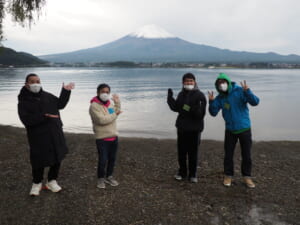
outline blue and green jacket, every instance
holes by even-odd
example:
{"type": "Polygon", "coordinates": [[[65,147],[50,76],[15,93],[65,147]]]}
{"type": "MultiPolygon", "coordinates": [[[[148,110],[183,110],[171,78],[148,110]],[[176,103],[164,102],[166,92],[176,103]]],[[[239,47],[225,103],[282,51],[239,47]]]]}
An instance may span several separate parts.
{"type": "Polygon", "coordinates": [[[228,83],[228,92],[226,93],[220,92],[217,85],[217,80],[215,86],[219,93],[217,97],[213,101],[209,101],[209,112],[212,116],[216,116],[222,108],[222,115],[225,121],[226,130],[232,131],[234,133],[240,133],[240,132],[251,128],[251,123],[249,115],[249,111],[247,103],[253,106],[259,105],[259,98],[253,94],[253,92],[249,89],[244,91],[242,87],[238,86],[235,82],[231,82],[230,78],[224,73],[220,73],[217,79],[225,79],[228,83]]]}

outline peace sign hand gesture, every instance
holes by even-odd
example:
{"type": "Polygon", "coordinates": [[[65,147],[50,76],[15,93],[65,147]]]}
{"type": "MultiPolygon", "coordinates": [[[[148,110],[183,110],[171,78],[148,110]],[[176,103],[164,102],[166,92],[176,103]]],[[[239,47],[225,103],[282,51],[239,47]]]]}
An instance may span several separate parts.
{"type": "Polygon", "coordinates": [[[214,92],[212,91],[208,91],[208,97],[210,101],[213,101],[215,97],[214,96],[214,92]]]}
{"type": "Polygon", "coordinates": [[[245,80],[241,82],[240,81],[241,87],[242,87],[244,91],[246,91],[250,88],[249,87],[246,83],[246,80],[245,80]]]}

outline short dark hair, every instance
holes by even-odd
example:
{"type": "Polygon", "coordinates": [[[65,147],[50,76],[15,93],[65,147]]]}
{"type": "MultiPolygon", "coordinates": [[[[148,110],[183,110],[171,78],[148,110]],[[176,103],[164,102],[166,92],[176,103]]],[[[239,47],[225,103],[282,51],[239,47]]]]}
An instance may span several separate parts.
{"type": "Polygon", "coordinates": [[[27,75],[25,80],[26,84],[29,80],[29,78],[35,76],[39,76],[37,74],[31,73],[27,75]]]}
{"type": "Polygon", "coordinates": [[[182,78],[182,82],[186,81],[184,80],[187,79],[193,79],[195,82],[196,79],[194,75],[195,74],[189,73],[185,73],[187,74],[184,74],[182,78]]]}
{"type": "Polygon", "coordinates": [[[97,88],[97,93],[99,93],[101,89],[106,88],[110,89],[109,90],[109,93],[111,89],[109,85],[105,83],[101,83],[103,84],[99,84],[97,88]]]}

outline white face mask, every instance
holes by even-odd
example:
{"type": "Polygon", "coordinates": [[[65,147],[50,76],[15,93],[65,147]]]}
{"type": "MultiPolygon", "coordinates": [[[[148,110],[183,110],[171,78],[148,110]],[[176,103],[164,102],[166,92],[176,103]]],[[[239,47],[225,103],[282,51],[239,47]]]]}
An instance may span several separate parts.
{"type": "Polygon", "coordinates": [[[185,90],[193,90],[194,89],[194,85],[185,85],[183,86],[185,90]]]}
{"type": "Polygon", "coordinates": [[[40,92],[42,86],[40,85],[42,84],[36,83],[32,84],[29,84],[29,90],[34,93],[36,93],[40,92]]]}
{"type": "Polygon", "coordinates": [[[110,99],[110,95],[106,93],[101,93],[99,96],[100,99],[105,102],[109,100],[110,99]]]}
{"type": "Polygon", "coordinates": [[[225,83],[221,83],[219,86],[219,90],[223,92],[226,92],[228,89],[228,85],[225,81],[225,83]]]}

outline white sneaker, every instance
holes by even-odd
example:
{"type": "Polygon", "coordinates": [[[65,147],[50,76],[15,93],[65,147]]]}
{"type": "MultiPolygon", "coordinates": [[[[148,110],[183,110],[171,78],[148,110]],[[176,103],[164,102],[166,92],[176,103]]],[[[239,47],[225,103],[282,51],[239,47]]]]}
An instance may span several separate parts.
{"type": "Polygon", "coordinates": [[[29,195],[33,196],[37,196],[39,195],[42,188],[42,183],[37,184],[33,183],[32,186],[31,190],[30,191],[29,195]]]}
{"type": "Polygon", "coordinates": [[[51,180],[51,181],[46,183],[45,185],[47,189],[53,192],[58,192],[62,190],[62,188],[58,185],[56,180],[51,180]]]}
{"type": "Polygon", "coordinates": [[[106,187],[105,183],[105,179],[103,178],[99,178],[97,184],[97,188],[101,189],[105,189],[106,187]]]}
{"type": "Polygon", "coordinates": [[[110,176],[106,178],[104,182],[110,184],[112,186],[118,186],[119,184],[120,183],[111,176],[110,176]]]}
{"type": "Polygon", "coordinates": [[[198,178],[194,177],[190,177],[190,182],[193,183],[198,183],[198,178]]]}
{"type": "Polygon", "coordinates": [[[183,177],[181,175],[177,174],[175,176],[174,174],[174,179],[178,181],[182,181],[183,179],[183,177]]]}

